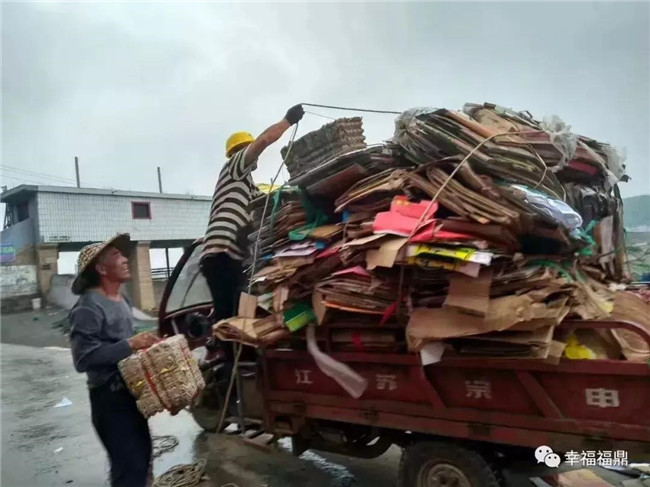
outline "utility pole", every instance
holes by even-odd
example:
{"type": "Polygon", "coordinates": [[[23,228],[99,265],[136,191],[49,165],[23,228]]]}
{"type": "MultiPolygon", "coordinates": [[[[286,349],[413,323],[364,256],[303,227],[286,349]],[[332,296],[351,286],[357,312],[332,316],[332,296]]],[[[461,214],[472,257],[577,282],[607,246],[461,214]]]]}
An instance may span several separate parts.
{"type": "MultiPolygon", "coordinates": [[[[167,279],[171,278],[170,277],[170,270],[169,251],[168,247],[165,247],[166,269],[166,271],[167,279]]],[[[157,168],[159,191],[162,195],[163,192],[162,185],[161,173],[161,169],[159,165],[157,168]]]]}
{"type": "Polygon", "coordinates": [[[79,167],[78,158],[79,157],[75,156],[75,166],[76,178],[76,182],[77,188],[80,188],[80,178],[79,167]]]}
{"type": "Polygon", "coordinates": [[[157,170],[158,179],[159,191],[161,193],[163,193],[161,175],[161,169],[158,165],[157,170]]]}

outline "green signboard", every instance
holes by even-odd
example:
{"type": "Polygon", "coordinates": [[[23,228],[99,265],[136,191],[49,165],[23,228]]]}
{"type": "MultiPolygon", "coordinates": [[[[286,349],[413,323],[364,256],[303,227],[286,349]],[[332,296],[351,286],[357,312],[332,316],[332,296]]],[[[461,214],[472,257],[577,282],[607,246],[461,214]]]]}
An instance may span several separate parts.
{"type": "Polygon", "coordinates": [[[3,243],[0,247],[0,263],[11,263],[15,262],[16,254],[15,248],[14,248],[13,244],[5,244],[3,243]]]}

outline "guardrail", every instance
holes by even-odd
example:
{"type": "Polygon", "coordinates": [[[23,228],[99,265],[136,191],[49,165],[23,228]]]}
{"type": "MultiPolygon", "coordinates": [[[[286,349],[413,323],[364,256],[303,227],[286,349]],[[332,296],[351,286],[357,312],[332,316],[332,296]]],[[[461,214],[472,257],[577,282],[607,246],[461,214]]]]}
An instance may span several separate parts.
{"type": "Polygon", "coordinates": [[[169,269],[169,275],[167,268],[152,268],[151,271],[151,275],[153,280],[167,280],[172,271],[173,270],[169,269]]]}

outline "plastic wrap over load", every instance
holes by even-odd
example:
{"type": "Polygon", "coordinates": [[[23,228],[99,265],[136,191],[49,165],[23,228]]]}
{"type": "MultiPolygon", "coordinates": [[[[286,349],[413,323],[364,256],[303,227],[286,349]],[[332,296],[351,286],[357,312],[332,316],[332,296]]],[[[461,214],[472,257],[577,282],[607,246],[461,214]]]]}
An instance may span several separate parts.
{"type": "Polygon", "coordinates": [[[394,140],[397,140],[409,127],[415,118],[419,116],[429,114],[434,112],[438,109],[431,107],[416,107],[408,109],[401,114],[395,119],[395,127],[394,140]]]}
{"type": "Polygon", "coordinates": [[[574,134],[570,132],[570,126],[565,123],[561,118],[556,115],[553,115],[549,117],[544,117],[541,127],[550,137],[551,144],[561,153],[562,157],[560,166],[564,166],[574,157],[577,146],[578,137],[574,134]]]}
{"type": "Polygon", "coordinates": [[[518,184],[514,184],[510,186],[522,192],[527,202],[540,212],[570,231],[581,227],[583,222],[582,218],[576,211],[563,201],[549,196],[540,192],[518,184]]]}
{"type": "Polygon", "coordinates": [[[626,176],[624,163],[627,157],[627,152],[625,148],[617,148],[610,146],[606,146],[602,148],[605,153],[607,161],[606,162],[608,170],[612,173],[614,180],[610,182],[612,185],[619,181],[623,180],[626,176]]]}

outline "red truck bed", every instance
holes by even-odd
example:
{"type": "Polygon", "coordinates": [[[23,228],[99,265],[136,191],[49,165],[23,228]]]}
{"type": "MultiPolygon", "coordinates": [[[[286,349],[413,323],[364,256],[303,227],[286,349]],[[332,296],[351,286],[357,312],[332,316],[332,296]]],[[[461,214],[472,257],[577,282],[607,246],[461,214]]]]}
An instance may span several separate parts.
{"type": "MultiPolygon", "coordinates": [[[[435,435],[534,448],[546,444],[556,451],[585,450],[626,450],[632,458],[650,457],[650,367],[644,363],[634,363],[621,360],[562,360],[559,365],[546,364],[539,361],[515,359],[449,359],[423,368],[416,354],[331,353],[334,358],[348,364],[370,383],[361,399],[353,399],[332,379],[322,373],[307,352],[283,350],[269,350],[264,353],[264,382],[268,432],[273,430],[277,421],[289,419],[295,433],[307,418],[338,421],[435,435]]],[[[565,322],[562,326],[570,328],[624,328],[637,331],[650,345],[650,334],[635,324],[620,322],[565,322]]]]}

